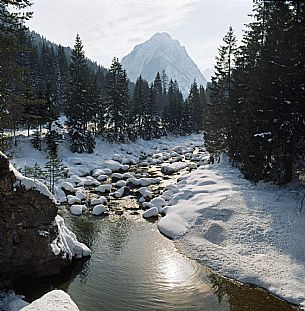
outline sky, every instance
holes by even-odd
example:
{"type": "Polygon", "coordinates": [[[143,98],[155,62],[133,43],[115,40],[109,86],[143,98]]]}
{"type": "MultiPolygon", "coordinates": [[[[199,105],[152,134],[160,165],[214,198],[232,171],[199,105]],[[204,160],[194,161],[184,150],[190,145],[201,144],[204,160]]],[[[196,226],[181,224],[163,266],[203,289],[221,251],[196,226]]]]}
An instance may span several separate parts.
{"type": "Polygon", "coordinates": [[[73,47],[76,34],[79,33],[83,42],[86,56],[104,66],[108,68],[114,56],[120,59],[132,51],[134,46],[147,40],[157,32],[167,32],[182,45],[186,47],[188,53],[202,72],[208,68],[213,68],[218,46],[222,43],[222,39],[231,24],[238,39],[241,40],[243,27],[252,19],[248,16],[252,9],[252,0],[34,0],[31,9],[34,13],[33,18],[27,23],[29,27],[53,42],[66,46],[73,47]]]}

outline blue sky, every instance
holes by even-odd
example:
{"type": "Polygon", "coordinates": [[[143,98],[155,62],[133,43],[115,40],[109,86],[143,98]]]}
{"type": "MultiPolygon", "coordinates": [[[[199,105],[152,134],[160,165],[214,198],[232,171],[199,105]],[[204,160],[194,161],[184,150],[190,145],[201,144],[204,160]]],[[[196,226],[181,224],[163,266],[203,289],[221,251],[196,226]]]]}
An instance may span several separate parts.
{"type": "Polygon", "coordinates": [[[222,43],[222,39],[231,24],[238,38],[241,39],[245,23],[249,23],[252,6],[252,0],[36,0],[31,9],[34,13],[33,17],[28,23],[29,27],[54,42],[67,46],[73,46],[77,31],[83,40],[86,56],[108,68],[114,56],[121,58],[130,52],[134,46],[148,40],[154,33],[167,31],[175,39],[179,40],[181,44],[185,46],[188,53],[202,71],[213,66],[218,46],[222,43]]]}

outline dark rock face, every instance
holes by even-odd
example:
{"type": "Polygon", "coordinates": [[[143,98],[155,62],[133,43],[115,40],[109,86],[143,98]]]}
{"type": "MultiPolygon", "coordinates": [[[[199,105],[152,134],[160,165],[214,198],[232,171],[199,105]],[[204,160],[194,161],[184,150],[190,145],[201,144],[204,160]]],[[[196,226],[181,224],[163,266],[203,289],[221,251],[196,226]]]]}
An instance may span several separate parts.
{"type": "Polygon", "coordinates": [[[51,248],[50,243],[57,237],[58,233],[57,226],[53,224],[55,216],[57,215],[57,208],[54,202],[47,196],[34,189],[27,190],[24,186],[16,184],[16,177],[13,171],[9,169],[9,161],[0,151],[0,286],[5,283],[4,280],[11,280],[27,276],[44,276],[59,273],[61,269],[69,265],[71,261],[62,259],[62,254],[55,256],[51,248]]]}

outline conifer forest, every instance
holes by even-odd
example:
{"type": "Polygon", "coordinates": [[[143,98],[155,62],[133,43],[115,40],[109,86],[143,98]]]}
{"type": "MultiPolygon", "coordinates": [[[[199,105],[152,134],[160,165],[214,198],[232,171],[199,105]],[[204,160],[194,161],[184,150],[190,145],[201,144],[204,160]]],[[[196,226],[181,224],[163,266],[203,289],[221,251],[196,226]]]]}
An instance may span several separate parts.
{"type": "Polygon", "coordinates": [[[206,89],[194,81],[186,99],[181,95],[178,83],[170,78],[165,71],[159,72],[151,84],[139,76],[135,84],[130,82],[118,59],[114,57],[110,68],[106,69],[86,58],[81,38],[77,34],[73,50],[52,43],[34,33],[29,32],[23,25],[23,21],[30,18],[30,13],[19,15],[8,11],[8,4],[20,9],[30,6],[30,1],[1,1],[1,39],[2,45],[0,53],[1,87],[0,117],[1,147],[18,139],[13,134],[20,128],[37,128],[33,141],[35,148],[40,148],[41,140],[45,140],[51,152],[56,151],[56,141],[60,138],[52,126],[61,114],[66,115],[72,152],[93,152],[96,136],[102,135],[111,141],[132,141],[138,138],[149,140],[169,133],[179,135],[195,132],[204,131],[207,147],[213,156],[224,152],[228,154],[233,164],[239,166],[247,178],[255,181],[264,180],[281,184],[289,182],[296,171],[303,165],[304,141],[305,88],[304,5],[303,1],[254,1],[254,21],[246,26],[242,43],[238,47],[232,27],[225,35],[216,58],[215,73],[206,89]],[[42,137],[41,130],[45,126],[48,133],[42,137]],[[5,135],[9,129],[10,136],[5,135]]]}

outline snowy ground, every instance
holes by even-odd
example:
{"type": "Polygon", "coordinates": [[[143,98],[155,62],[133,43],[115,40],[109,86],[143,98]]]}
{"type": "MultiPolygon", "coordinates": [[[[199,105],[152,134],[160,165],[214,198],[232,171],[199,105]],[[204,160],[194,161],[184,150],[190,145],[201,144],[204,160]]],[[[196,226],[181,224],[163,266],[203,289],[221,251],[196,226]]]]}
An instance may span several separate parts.
{"type": "MultiPolygon", "coordinates": [[[[244,179],[240,172],[223,160],[220,164],[210,165],[203,165],[189,174],[181,177],[177,184],[168,185],[159,198],[154,198],[145,204],[150,208],[144,216],[154,216],[160,213],[167,215],[159,220],[159,228],[162,233],[177,240],[181,247],[192,256],[222,275],[244,282],[256,284],[293,303],[299,304],[305,309],[305,253],[304,249],[305,239],[305,208],[300,212],[301,199],[305,192],[300,193],[297,185],[278,187],[264,184],[254,185],[244,179]]],[[[185,166],[179,159],[192,159],[202,164],[206,155],[198,159],[191,151],[203,145],[202,135],[191,135],[183,137],[172,137],[147,141],[140,140],[130,144],[111,144],[99,139],[94,153],[77,155],[70,152],[66,143],[60,145],[59,154],[68,170],[70,178],[74,175],[76,185],[79,178],[82,183],[103,182],[104,174],[110,169],[114,172],[118,170],[128,170],[128,164],[160,164],[165,174],[175,172],[185,166]],[[168,165],[168,158],[173,163],[168,165]]],[[[18,167],[33,166],[37,161],[42,167],[46,161],[46,154],[35,150],[31,147],[27,138],[23,138],[18,148],[14,149],[13,160],[18,167]]],[[[149,185],[141,188],[147,195],[149,191],[149,185]]],[[[71,200],[77,200],[76,194],[71,200]]],[[[123,186],[123,180],[118,180],[123,186]]],[[[120,178],[119,174],[115,177],[120,178]]]]}
{"type": "Polygon", "coordinates": [[[78,307],[72,300],[68,294],[61,290],[54,290],[44,295],[30,304],[22,300],[21,296],[16,295],[12,292],[5,294],[0,294],[0,311],[18,311],[22,310],[27,311],[79,311],[78,307]]]}
{"type": "Polygon", "coordinates": [[[178,192],[171,197],[171,206],[167,207],[166,216],[161,219],[158,226],[161,232],[170,237],[178,240],[179,244],[193,257],[222,275],[242,282],[255,284],[266,289],[288,301],[305,307],[305,292],[304,288],[305,280],[305,210],[300,211],[301,199],[305,192],[294,185],[283,187],[259,184],[255,186],[243,178],[238,170],[233,168],[224,160],[221,164],[203,166],[180,179],[178,183],[178,192]]]}
{"type": "MultiPolygon", "coordinates": [[[[59,145],[58,156],[63,162],[64,167],[66,167],[68,177],[73,176],[72,186],[75,185],[81,186],[81,182],[88,185],[92,181],[94,181],[94,186],[98,186],[99,176],[103,177],[106,169],[110,170],[107,175],[120,170],[127,171],[130,164],[136,164],[140,162],[143,164],[161,164],[169,158],[176,162],[180,160],[180,156],[175,150],[186,153],[192,151],[195,147],[199,147],[203,145],[203,137],[201,133],[180,137],[167,137],[150,141],[138,140],[135,142],[127,144],[112,144],[98,138],[94,153],[90,154],[78,154],[72,153],[69,149],[68,143],[64,141],[59,145]],[[97,173],[93,175],[96,180],[92,179],[92,172],[97,173]]],[[[18,146],[9,151],[12,161],[17,168],[33,167],[36,162],[43,168],[47,160],[47,153],[33,148],[28,137],[20,137],[18,146]]],[[[166,171],[177,171],[185,167],[185,164],[177,163],[164,165],[163,169],[166,171]]],[[[67,180],[63,179],[57,182],[55,197],[59,200],[66,198],[61,189],[61,182],[67,180]]],[[[71,181],[70,177],[64,186],[69,192],[74,192],[74,189],[70,187],[71,181]]]]}

